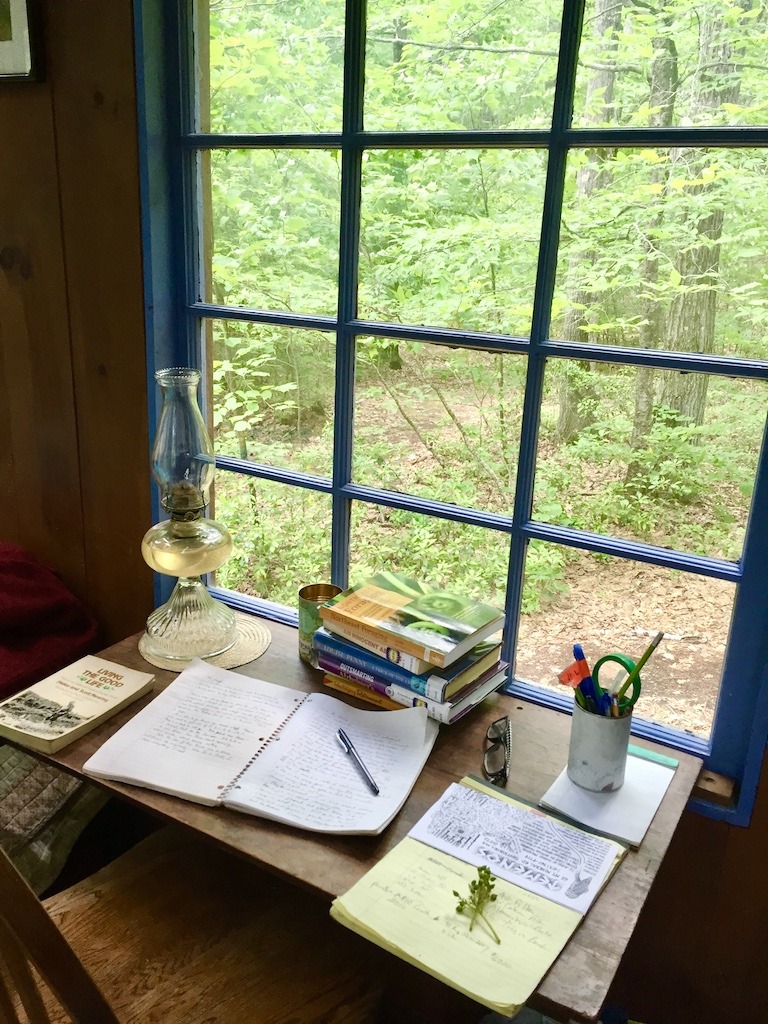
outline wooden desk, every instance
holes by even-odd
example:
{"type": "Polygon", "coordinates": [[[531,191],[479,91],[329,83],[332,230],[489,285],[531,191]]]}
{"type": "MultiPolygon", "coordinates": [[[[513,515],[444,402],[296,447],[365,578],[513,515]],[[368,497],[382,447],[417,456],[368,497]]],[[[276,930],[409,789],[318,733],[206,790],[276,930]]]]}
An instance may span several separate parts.
{"type": "MultiPolygon", "coordinates": [[[[124,784],[98,781],[101,786],[133,804],[194,830],[262,867],[329,900],[350,888],[377,860],[398,843],[451,782],[469,773],[480,774],[484,732],[490,719],[506,711],[512,720],[512,751],[509,791],[536,803],[566,763],[570,722],[569,716],[500,694],[494,707],[486,713],[480,708],[453,725],[442,728],[432,753],[401,813],[380,836],[325,837],[222,808],[213,809],[124,784]]],[[[529,1004],[561,1020],[596,1021],[656,874],[699,773],[701,760],[680,752],[680,766],[639,850],[630,852],[538,988],[529,1004]]],[[[265,655],[236,671],[306,690],[320,686],[320,675],[298,660],[296,630],[276,623],[268,623],[273,639],[265,655]]],[[[86,759],[147,700],[148,696],[78,741],[45,759],[80,777],[86,759]]],[[[147,671],[148,665],[137,652],[137,635],[102,652],[104,658],[147,671]]],[[[157,690],[164,688],[177,674],[155,669],[157,690]]]]}

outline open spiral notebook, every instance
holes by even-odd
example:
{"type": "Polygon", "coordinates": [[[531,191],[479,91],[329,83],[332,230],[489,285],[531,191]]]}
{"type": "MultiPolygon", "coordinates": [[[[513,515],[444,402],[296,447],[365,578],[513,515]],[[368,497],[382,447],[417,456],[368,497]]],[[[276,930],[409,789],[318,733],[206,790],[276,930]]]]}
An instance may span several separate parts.
{"type": "Polygon", "coordinates": [[[430,752],[439,729],[422,708],[405,708],[397,711],[361,710],[323,693],[308,693],[195,661],[112,737],[83,765],[89,775],[168,793],[198,803],[223,806],[309,830],[331,833],[378,834],[390,823],[404,803],[430,752]],[[336,739],[340,727],[350,736],[380,789],[375,796],[336,739]]]}

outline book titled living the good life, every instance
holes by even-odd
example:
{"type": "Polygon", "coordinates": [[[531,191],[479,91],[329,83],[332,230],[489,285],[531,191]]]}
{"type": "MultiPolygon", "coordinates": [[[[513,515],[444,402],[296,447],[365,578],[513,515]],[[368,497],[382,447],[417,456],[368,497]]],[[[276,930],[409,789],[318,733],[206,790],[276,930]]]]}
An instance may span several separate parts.
{"type": "Polygon", "coordinates": [[[149,691],[155,678],[152,674],[130,669],[95,656],[86,656],[0,703],[0,736],[39,752],[53,753],[91,730],[129,704],[149,691]]]}
{"type": "Polygon", "coordinates": [[[344,834],[378,834],[390,823],[406,800],[432,748],[438,728],[422,708],[405,708],[393,712],[359,710],[328,694],[308,693],[220,668],[196,659],[161,693],[109,739],[84,765],[84,771],[92,776],[132,784],[208,805],[219,805],[313,831],[344,834]],[[338,729],[344,729],[380,791],[375,795],[356,763],[338,741],[338,729]]]}
{"type": "Polygon", "coordinates": [[[320,607],[319,613],[325,627],[332,631],[339,626],[352,628],[386,643],[396,649],[412,655],[440,668],[448,666],[503,626],[504,614],[500,609],[464,596],[447,592],[394,572],[382,572],[352,586],[320,607]]]}

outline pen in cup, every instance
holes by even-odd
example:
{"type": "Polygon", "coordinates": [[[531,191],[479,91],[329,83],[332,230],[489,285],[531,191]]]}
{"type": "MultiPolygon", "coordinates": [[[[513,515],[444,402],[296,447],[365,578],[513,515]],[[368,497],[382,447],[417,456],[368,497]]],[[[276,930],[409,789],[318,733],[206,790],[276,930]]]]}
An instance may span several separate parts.
{"type": "Polygon", "coordinates": [[[377,785],[351,740],[343,729],[340,727],[337,733],[337,738],[344,749],[346,753],[350,755],[363,775],[367,783],[374,795],[379,795],[379,789],[377,785]]]}

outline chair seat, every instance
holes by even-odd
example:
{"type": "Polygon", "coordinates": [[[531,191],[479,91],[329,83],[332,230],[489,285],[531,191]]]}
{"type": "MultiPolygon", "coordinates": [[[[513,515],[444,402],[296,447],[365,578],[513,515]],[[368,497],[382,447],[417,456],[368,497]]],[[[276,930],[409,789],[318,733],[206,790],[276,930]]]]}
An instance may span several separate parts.
{"type": "MultiPolygon", "coordinates": [[[[303,1022],[354,1024],[375,1020],[381,991],[381,951],[331,920],[326,903],[176,828],[162,828],[98,873],[43,902],[44,906],[103,991],[122,1024],[215,1024],[299,1024],[303,1022]]],[[[52,1014],[52,1021],[69,1020],[68,1016],[52,1014]]]]}

